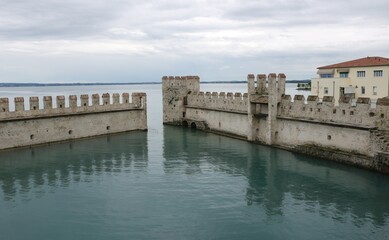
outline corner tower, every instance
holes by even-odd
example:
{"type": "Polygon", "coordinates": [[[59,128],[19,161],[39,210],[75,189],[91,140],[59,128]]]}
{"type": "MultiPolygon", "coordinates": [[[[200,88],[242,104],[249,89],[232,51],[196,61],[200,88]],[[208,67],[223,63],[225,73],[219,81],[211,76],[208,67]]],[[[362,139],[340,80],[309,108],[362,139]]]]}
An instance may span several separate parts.
{"type": "Polygon", "coordinates": [[[185,107],[186,103],[187,95],[192,92],[199,92],[200,87],[199,78],[198,76],[181,76],[183,77],[164,76],[162,79],[163,110],[163,123],[166,124],[181,125],[186,113],[186,109],[185,107]]]}

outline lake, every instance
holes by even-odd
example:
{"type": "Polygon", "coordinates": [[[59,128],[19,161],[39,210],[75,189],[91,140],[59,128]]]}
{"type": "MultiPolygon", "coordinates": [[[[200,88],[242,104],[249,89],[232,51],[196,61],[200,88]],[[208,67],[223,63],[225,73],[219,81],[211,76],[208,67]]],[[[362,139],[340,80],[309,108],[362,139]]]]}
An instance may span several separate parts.
{"type": "MultiPolygon", "coordinates": [[[[144,91],[148,95],[148,131],[126,133],[36,147],[0,152],[0,239],[209,239],[389,239],[389,176],[303,155],[190,129],[162,125],[162,98],[161,85],[123,85],[117,86],[81,86],[0,88],[0,97],[59,95],[126,92],[144,91]]],[[[201,91],[247,92],[247,84],[201,84],[201,91]]],[[[302,94],[307,96],[309,92],[295,90],[296,84],[287,84],[287,94],[302,94]]]]}

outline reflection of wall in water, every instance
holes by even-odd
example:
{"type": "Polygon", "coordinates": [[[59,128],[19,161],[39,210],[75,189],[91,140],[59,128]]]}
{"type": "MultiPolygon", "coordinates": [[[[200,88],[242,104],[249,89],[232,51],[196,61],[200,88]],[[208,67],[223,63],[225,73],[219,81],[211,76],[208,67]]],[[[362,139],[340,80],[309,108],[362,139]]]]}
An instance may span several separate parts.
{"type": "Polygon", "coordinates": [[[205,166],[211,164],[214,171],[239,176],[246,176],[248,184],[244,198],[248,205],[260,205],[264,207],[268,215],[283,214],[287,196],[291,197],[297,202],[313,207],[318,205],[320,209],[312,208],[316,211],[327,208],[336,207],[336,218],[341,221],[348,217],[350,213],[358,217],[365,217],[372,216],[376,224],[383,225],[385,220],[385,216],[389,214],[389,206],[384,202],[389,194],[389,190],[385,192],[379,185],[381,176],[373,173],[340,165],[336,163],[317,160],[283,150],[273,149],[259,145],[251,144],[238,140],[193,130],[165,126],[164,131],[164,146],[163,150],[164,162],[164,172],[169,173],[177,173],[195,174],[200,173],[205,166]],[[354,201],[358,198],[362,201],[354,201]]]}
{"type": "Polygon", "coordinates": [[[28,149],[20,149],[17,151],[8,151],[0,153],[0,185],[4,194],[5,200],[12,200],[17,194],[31,191],[35,188],[42,186],[47,187],[66,186],[73,182],[87,181],[94,175],[109,173],[139,171],[146,171],[148,164],[148,157],[147,136],[147,132],[133,132],[101,137],[73,142],[57,144],[49,146],[36,147],[28,149]]]}
{"type": "Polygon", "coordinates": [[[247,162],[245,157],[241,159],[242,155],[248,156],[246,155],[251,152],[252,146],[243,141],[221,137],[217,135],[211,134],[190,129],[182,129],[165,126],[164,131],[164,141],[163,145],[164,167],[165,172],[169,173],[179,171],[176,166],[186,166],[192,168],[197,166],[201,172],[200,164],[205,161],[208,163],[216,162],[215,167],[216,167],[230,173],[234,173],[241,174],[241,171],[246,169],[247,162]],[[237,159],[233,160],[227,157],[229,153],[241,153],[236,155],[237,159]],[[224,170],[224,161],[229,161],[224,170]],[[220,149],[228,149],[228,151],[221,152],[220,149]]]}

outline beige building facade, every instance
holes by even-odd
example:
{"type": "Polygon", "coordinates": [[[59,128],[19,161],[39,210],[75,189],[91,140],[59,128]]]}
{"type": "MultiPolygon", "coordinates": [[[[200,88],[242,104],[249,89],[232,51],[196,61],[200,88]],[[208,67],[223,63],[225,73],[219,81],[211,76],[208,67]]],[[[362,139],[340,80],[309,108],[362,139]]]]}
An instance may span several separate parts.
{"type": "Polygon", "coordinates": [[[311,80],[311,94],[317,96],[321,99],[326,96],[334,96],[336,105],[338,103],[338,99],[343,96],[348,96],[355,100],[360,97],[371,98],[372,102],[373,102],[379,98],[389,97],[389,58],[377,57],[368,57],[345,62],[319,67],[317,73],[319,77],[311,80]]]}

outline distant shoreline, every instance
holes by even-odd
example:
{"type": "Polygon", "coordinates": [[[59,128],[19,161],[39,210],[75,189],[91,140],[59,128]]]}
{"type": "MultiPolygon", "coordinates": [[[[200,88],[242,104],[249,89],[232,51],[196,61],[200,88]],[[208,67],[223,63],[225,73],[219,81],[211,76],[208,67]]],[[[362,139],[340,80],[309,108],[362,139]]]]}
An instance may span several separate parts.
{"type": "MultiPolygon", "coordinates": [[[[113,85],[150,85],[161,84],[161,82],[137,82],[133,83],[0,83],[0,87],[37,87],[56,86],[82,86],[113,85]]],[[[204,84],[236,84],[247,83],[247,81],[207,81],[203,82],[200,83],[204,84]]],[[[307,83],[311,81],[309,80],[288,80],[290,81],[286,81],[286,83],[307,83]]]]}

